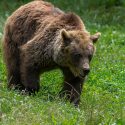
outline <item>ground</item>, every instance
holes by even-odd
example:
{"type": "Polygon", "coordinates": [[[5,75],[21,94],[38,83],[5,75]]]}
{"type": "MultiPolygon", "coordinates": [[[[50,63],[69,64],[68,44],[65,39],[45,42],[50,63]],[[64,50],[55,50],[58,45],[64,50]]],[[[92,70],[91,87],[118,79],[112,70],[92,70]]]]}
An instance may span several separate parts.
{"type": "Polygon", "coordinates": [[[76,108],[68,102],[64,101],[65,100],[59,98],[58,93],[61,89],[62,75],[59,70],[55,70],[48,73],[44,73],[44,77],[40,78],[43,80],[40,91],[36,96],[30,96],[22,95],[17,91],[11,91],[7,90],[6,85],[6,74],[5,68],[2,57],[2,52],[1,45],[3,30],[3,26],[6,19],[10,14],[18,5],[23,3],[14,4],[8,3],[4,7],[1,1],[0,6],[0,124],[5,125],[14,125],[31,124],[35,125],[44,124],[46,125],[51,124],[57,125],[61,124],[66,125],[71,125],[75,124],[80,125],[96,125],[100,124],[109,125],[125,125],[125,39],[125,26],[124,13],[125,9],[121,7],[113,7],[105,10],[103,7],[91,10],[81,10],[82,6],[75,8],[74,4],[67,7],[67,3],[63,3],[55,2],[55,5],[58,5],[60,8],[76,12],[84,21],[88,30],[94,33],[99,30],[102,34],[102,35],[99,41],[96,46],[97,50],[95,55],[91,63],[91,72],[85,84],[81,98],[81,102],[79,108],[76,108]]]}

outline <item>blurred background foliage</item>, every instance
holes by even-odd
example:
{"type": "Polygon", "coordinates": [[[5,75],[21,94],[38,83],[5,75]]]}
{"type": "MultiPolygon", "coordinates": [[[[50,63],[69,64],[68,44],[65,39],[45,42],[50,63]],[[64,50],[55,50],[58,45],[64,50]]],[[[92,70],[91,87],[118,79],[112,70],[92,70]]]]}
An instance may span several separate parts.
{"type": "MultiPolygon", "coordinates": [[[[71,11],[77,13],[83,20],[86,23],[90,22],[91,23],[98,23],[102,25],[118,25],[116,26],[123,25],[121,26],[125,25],[125,0],[45,0],[54,3],[56,6],[64,10],[65,11],[71,11]]],[[[0,18],[4,18],[5,19],[0,19],[0,21],[5,21],[6,18],[17,8],[21,5],[22,5],[28,2],[33,1],[31,0],[0,0],[0,15],[2,15],[0,18]]]]}
{"type": "MultiPolygon", "coordinates": [[[[93,8],[100,7],[104,6],[103,7],[107,8],[115,6],[125,6],[125,0],[43,0],[46,1],[51,1],[51,2],[65,5],[68,4],[73,4],[76,6],[74,7],[83,6],[85,8],[93,8]]],[[[1,6],[2,4],[5,9],[10,6],[7,5],[10,4],[14,7],[19,5],[18,4],[20,5],[22,3],[26,3],[30,1],[34,1],[32,0],[0,0],[1,6]]]]}

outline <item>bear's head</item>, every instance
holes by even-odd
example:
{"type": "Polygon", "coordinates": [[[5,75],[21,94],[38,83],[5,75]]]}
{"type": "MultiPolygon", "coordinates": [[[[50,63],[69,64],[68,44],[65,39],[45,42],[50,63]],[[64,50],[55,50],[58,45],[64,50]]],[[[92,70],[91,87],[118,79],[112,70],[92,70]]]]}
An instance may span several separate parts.
{"type": "Polygon", "coordinates": [[[92,58],[95,51],[95,47],[94,45],[97,41],[101,34],[99,33],[93,34],[95,35],[90,35],[88,32],[84,31],[67,31],[64,29],[62,29],[61,32],[61,42],[62,44],[60,49],[60,53],[61,54],[57,55],[61,57],[56,61],[60,63],[60,65],[65,65],[63,66],[68,67],[75,76],[84,77],[90,72],[90,62],[92,58]]]}

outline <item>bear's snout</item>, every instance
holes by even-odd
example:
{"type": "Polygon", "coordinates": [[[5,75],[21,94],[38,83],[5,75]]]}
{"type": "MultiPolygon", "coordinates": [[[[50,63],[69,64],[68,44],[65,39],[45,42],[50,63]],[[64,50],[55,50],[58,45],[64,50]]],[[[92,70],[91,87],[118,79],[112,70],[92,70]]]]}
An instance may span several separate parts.
{"type": "Polygon", "coordinates": [[[84,75],[88,75],[88,74],[90,71],[90,67],[88,63],[86,63],[83,65],[83,69],[84,75]]]}

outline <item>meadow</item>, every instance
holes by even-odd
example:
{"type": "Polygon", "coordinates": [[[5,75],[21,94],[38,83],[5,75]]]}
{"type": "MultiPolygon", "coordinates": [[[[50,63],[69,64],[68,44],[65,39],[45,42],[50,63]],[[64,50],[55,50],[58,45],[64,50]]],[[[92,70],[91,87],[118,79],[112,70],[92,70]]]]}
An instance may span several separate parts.
{"type": "Polygon", "coordinates": [[[34,96],[21,95],[18,91],[8,90],[7,88],[6,71],[2,55],[2,48],[1,44],[2,42],[3,30],[5,22],[8,16],[17,8],[28,1],[14,0],[1,0],[0,3],[0,125],[125,125],[125,27],[125,8],[121,6],[112,6],[108,8],[104,6],[92,8],[84,7],[84,3],[80,0],[48,0],[50,1],[60,8],[66,11],[71,11],[77,13],[83,20],[88,31],[94,34],[94,33],[98,31],[102,34],[100,39],[96,45],[96,52],[93,59],[91,63],[91,71],[86,82],[85,83],[81,97],[80,107],[76,108],[71,104],[64,99],[60,99],[58,94],[61,89],[62,85],[63,76],[60,70],[56,70],[49,72],[44,73],[41,78],[41,87],[39,92],[34,96]]]}

